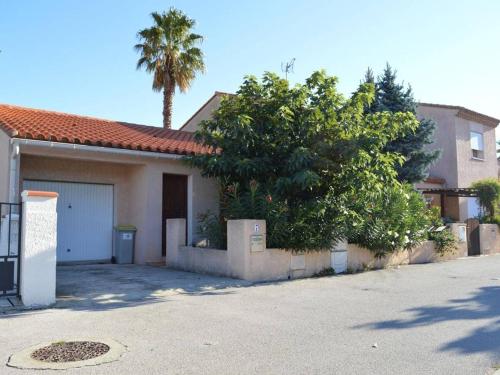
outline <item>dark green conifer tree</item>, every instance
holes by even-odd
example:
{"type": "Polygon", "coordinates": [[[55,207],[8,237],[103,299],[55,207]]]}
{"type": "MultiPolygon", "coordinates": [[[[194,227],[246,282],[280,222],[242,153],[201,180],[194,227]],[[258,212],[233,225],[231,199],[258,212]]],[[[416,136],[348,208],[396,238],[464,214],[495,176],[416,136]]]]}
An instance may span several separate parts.
{"type": "MultiPolygon", "coordinates": [[[[422,119],[416,131],[408,133],[392,141],[386,146],[386,150],[390,152],[397,152],[404,156],[406,160],[403,164],[397,167],[398,177],[400,181],[411,183],[419,182],[425,179],[428,175],[429,166],[440,156],[440,150],[435,150],[429,151],[425,146],[432,143],[435,124],[432,120],[426,119],[422,119]]],[[[368,68],[363,82],[375,84],[376,91],[374,103],[366,110],[372,113],[385,111],[394,112],[409,112],[416,114],[417,104],[414,99],[411,87],[397,82],[396,72],[388,63],[382,75],[375,80],[372,69],[368,68]]]]}

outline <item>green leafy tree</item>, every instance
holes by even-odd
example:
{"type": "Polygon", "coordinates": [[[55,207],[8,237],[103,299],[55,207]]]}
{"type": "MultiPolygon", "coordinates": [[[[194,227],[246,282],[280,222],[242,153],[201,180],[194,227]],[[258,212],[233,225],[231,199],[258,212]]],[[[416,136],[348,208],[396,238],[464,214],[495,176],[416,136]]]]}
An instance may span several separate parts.
{"type": "Polygon", "coordinates": [[[399,112],[365,113],[364,108],[374,100],[374,84],[364,84],[348,99],[337,91],[337,79],[320,71],[314,73],[302,84],[290,88],[287,81],[267,72],[261,81],[252,76],[247,77],[235,96],[225,97],[211,119],[202,123],[196,135],[198,141],[214,150],[210,155],[196,155],[186,158],[191,165],[200,168],[204,176],[219,178],[223,190],[230,191],[237,187],[240,192],[229,201],[254,199],[265,205],[264,197],[269,197],[275,208],[247,209],[235,215],[231,205],[224,201],[221,208],[221,215],[226,218],[255,218],[275,221],[268,231],[269,236],[276,239],[273,246],[295,250],[310,249],[329,249],[332,244],[347,235],[346,224],[359,219],[363,216],[355,211],[359,202],[389,186],[399,186],[394,166],[403,160],[400,155],[386,151],[387,143],[415,129],[418,124],[414,114],[399,112]],[[252,193],[252,183],[259,188],[252,193]]]}
{"type": "MultiPolygon", "coordinates": [[[[413,183],[423,181],[428,175],[429,166],[440,156],[440,150],[430,151],[425,149],[425,146],[432,143],[435,124],[432,120],[425,119],[420,121],[418,127],[401,134],[399,137],[389,142],[386,148],[388,152],[396,152],[404,156],[405,160],[403,164],[396,167],[399,180],[403,182],[413,183]]],[[[416,114],[416,105],[411,88],[397,82],[396,72],[387,64],[382,75],[375,81],[373,73],[370,68],[365,75],[364,81],[368,83],[375,83],[376,89],[375,99],[367,109],[368,112],[373,113],[387,111],[394,113],[401,112],[408,112],[416,114]]]]}
{"type": "Polygon", "coordinates": [[[163,128],[171,128],[171,124],[173,97],[177,87],[182,93],[187,91],[198,72],[204,72],[205,67],[203,59],[203,53],[198,45],[203,40],[202,36],[191,32],[196,22],[189,18],[181,11],[171,8],[168,12],[158,13],[154,11],[151,15],[154,22],[154,26],[138,31],[139,44],[134,47],[141,55],[137,63],[137,69],[143,68],[148,72],[153,74],[153,83],[152,87],[154,91],[163,91],[163,128]]]}

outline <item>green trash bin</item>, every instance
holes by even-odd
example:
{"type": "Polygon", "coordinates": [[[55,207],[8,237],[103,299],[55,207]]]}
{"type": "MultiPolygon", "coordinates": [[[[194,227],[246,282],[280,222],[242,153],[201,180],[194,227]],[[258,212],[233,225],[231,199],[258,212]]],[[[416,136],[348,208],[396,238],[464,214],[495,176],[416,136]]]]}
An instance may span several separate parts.
{"type": "Polygon", "coordinates": [[[114,258],[113,256],[114,263],[121,264],[129,264],[133,263],[134,259],[135,245],[135,235],[137,230],[135,226],[129,225],[119,225],[114,228],[114,258]]]}

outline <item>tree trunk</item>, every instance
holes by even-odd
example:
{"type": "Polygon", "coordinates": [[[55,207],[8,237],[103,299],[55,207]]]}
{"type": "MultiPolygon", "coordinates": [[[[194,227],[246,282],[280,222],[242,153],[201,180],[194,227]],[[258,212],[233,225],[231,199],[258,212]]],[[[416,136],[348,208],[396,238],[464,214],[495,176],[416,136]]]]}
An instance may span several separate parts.
{"type": "Polygon", "coordinates": [[[171,129],[172,112],[173,98],[175,91],[175,84],[170,74],[166,73],[165,74],[163,92],[164,96],[163,101],[163,127],[166,129],[171,129]]]}

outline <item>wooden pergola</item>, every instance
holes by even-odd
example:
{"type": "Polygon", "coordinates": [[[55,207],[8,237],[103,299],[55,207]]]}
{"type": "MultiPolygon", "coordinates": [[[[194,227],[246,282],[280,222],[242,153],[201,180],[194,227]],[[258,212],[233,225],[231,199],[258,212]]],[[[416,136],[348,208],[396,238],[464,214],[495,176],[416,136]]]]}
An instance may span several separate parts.
{"type": "Polygon", "coordinates": [[[421,189],[417,189],[423,194],[431,194],[440,195],[441,216],[446,217],[446,210],[445,205],[446,197],[478,197],[477,190],[472,188],[425,188],[421,189]]]}

